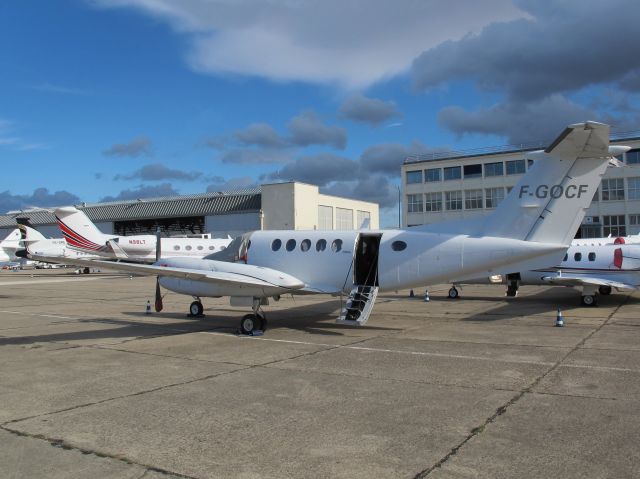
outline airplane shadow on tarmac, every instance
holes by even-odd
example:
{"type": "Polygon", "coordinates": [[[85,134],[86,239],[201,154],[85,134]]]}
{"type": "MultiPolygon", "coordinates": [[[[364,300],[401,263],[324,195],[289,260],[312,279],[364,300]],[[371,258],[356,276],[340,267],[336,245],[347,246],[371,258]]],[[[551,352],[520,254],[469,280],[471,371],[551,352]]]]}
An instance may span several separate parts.
{"type": "MultiPolygon", "coordinates": [[[[545,314],[554,314],[559,307],[561,311],[592,309],[581,305],[581,295],[579,290],[572,288],[564,288],[560,287],[512,298],[496,296],[464,296],[460,300],[473,301],[489,301],[494,302],[502,300],[503,304],[491,309],[474,314],[462,319],[462,321],[489,322],[510,319],[527,316],[545,314]]],[[[621,292],[615,292],[608,296],[598,295],[598,306],[615,307],[623,304],[631,304],[640,302],[637,298],[631,297],[629,293],[621,292]]],[[[452,300],[442,299],[446,302],[452,300]]]]}
{"type": "MultiPolygon", "coordinates": [[[[0,337],[0,345],[11,345],[56,342],[65,343],[77,341],[119,339],[137,339],[184,334],[202,331],[215,331],[235,334],[238,330],[240,318],[247,312],[226,309],[226,314],[222,315],[210,310],[205,310],[204,318],[189,318],[185,313],[155,313],[148,315],[143,312],[123,312],[121,314],[141,319],[140,321],[105,318],[78,319],[69,321],[48,324],[47,326],[69,326],[75,324],[113,325],[113,328],[73,331],[35,335],[8,337],[0,337]],[[152,318],[153,322],[147,322],[143,320],[152,318]]],[[[332,335],[343,336],[346,331],[356,328],[351,326],[336,324],[337,310],[340,306],[339,301],[333,300],[325,303],[317,303],[272,311],[266,311],[268,322],[268,331],[283,328],[319,335],[332,335]]],[[[397,329],[371,326],[367,325],[367,329],[393,331],[397,329]]]]}

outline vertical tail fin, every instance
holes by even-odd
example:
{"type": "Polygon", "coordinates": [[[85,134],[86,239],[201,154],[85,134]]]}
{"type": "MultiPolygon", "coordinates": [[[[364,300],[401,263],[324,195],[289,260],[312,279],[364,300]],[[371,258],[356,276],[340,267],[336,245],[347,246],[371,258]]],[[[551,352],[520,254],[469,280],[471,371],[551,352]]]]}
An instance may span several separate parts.
{"type": "Polygon", "coordinates": [[[85,251],[102,251],[106,249],[105,243],[109,239],[108,235],[103,234],[87,216],[84,212],[79,210],[74,207],[57,208],[54,213],[59,227],[64,237],[66,244],[73,249],[85,251]]]}
{"type": "Polygon", "coordinates": [[[581,223],[585,213],[593,198],[611,158],[627,150],[627,147],[609,146],[609,125],[593,122],[573,124],[566,128],[558,138],[545,150],[531,153],[527,156],[535,162],[527,173],[498,207],[494,213],[487,218],[482,232],[486,235],[506,237],[531,241],[569,245],[581,223]]]}

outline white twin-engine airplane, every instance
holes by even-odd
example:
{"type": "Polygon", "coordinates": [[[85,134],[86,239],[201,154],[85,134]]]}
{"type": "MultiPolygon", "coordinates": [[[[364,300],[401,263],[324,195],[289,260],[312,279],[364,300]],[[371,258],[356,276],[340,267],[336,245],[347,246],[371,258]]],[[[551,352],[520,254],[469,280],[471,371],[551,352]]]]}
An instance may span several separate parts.
{"type": "Polygon", "coordinates": [[[162,309],[160,285],[172,291],[193,296],[190,312],[197,316],[204,310],[200,298],[230,296],[233,305],[252,305],[253,313],[243,317],[240,324],[242,332],[249,333],[254,329],[264,329],[264,315],[260,309],[271,298],[277,299],[284,294],[350,294],[338,322],[359,326],[365,323],[371,312],[378,290],[394,290],[450,282],[453,278],[489,276],[498,273],[527,270],[561,262],[610,161],[629,148],[609,145],[609,126],[599,123],[587,122],[569,126],[546,150],[530,154],[535,163],[516,186],[490,216],[411,228],[374,231],[256,231],[237,238],[225,251],[202,259],[188,258],[163,258],[152,265],[113,263],[78,259],[78,264],[100,264],[104,267],[157,276],[156,309],[162,309]],[[233,257],[243,261],[230,262],[233,257]]]}
{"type": "MultiPolygon", "coordinates": [[[[93,255],[113,259],[141,262],[156,262],[156,235],[142,235],[122,236],[105,234],[100,231],[84,212],[73,207],[63,207],[54,211],[60,230],[69,249],[93,255]]],[[[196,238],[184,238],[171,237],[162,239],[162,244],[167,256],[176,257],[192,257],[201,258],[212,253],[224,250],[228,246],[232,239],[196,238]]]]}

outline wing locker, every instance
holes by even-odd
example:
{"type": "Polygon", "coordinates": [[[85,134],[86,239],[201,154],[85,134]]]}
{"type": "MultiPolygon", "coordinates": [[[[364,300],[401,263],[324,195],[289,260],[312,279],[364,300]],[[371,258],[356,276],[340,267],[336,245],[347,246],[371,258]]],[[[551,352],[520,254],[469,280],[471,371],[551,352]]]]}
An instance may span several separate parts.
{"type": "Polygon", "coordinates": [[[371,313],[379,289],[378,276],[378,269],[379,251],[382,234],[360,233],[357,237],[353,257],[353,283],[351,291],[338,319],[338,323],[361,326],[365,324],[371,313]]]}

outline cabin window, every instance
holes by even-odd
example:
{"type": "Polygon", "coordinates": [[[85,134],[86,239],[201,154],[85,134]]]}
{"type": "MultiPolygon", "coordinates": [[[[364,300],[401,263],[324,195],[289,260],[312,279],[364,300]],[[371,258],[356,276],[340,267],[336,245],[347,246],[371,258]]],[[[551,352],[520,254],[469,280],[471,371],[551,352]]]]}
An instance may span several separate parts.
{"type": "Polygon", "coordinates": [[[591,261],[595,261],[596,257],[596,253],[594,252],[590,252],[588,255],[588,260],[591,261]]]}
{"type": "Polygon", "coordinates": [[[277,251],[281,248],[282,244],[282,241],[279,239],[274,239],[271,246],[272,247],[272,251],[277,251]]]}
{"type": "Polygon", "coordinates": [[[202,249],[203,251],[203,247],[204,246],[201,245],[197,246],[197,249],[201,251],[202,249]]]}
{"type": "Polygon", "coordinates": [[[188,245],[184,248],[188,251],[191,251],[192,250],[192,246],[191,245],[188,245]]]}
{"type": "Polygon", "coordinates": [[[318,252],[323,251],[326,249],[327,243],[325,239],[321,239],[317,241],[316,245],[316,249],[318,252]]]}
{"type": "Polygon", "coordinates": [[[331,248],[333,252],[337,252],[341,251],[343,242],[341,239],[337,239],[332,242],[331,248]]]}
{"type": "Polygon", "coordinates": [[[574,254],[574,260],[577,261],[581,261],[582,257],[582,254],[579,252],[578,252],[574,254]]]}
{"type": "Polygon", "coordinates": [[[225,247],[224,245],[220,247],[220,250],[225,250],[226,249],[226,245],[225,247]]]}
{"type": "Polygon", "coordinates": [[[311,242],[309,239],[305,239],[301,242],[301,246],[300,247],[303,252],[309,251],[309,250],[311,246],[311,242]]]}
{"type": "Polygon", "coordinates": [[[209,250],[213,251],[214,249],[215,251],[215,246],[209,246],[209,250]]]}
{"type": "Polygon", "coordinates": [[[296,240],[294,239],[289,239],[286,244],[286,250],[290,252],[294,250],[296,246],[296,240]]]}
{"type": "Polygon", "coordinates": [[[251,245],[251,241],[250,239],[247,243],[247,251],[250,249],[251,245]]]}
{"type": "Polygon", "coordinates": [[[393,251],[401,251],[405,250],[407,246],[406,242],[398,240],[396,241],[394,241],[391,246],[393,251]]]}
{"type": "Polygon", "coordinates": [[[180,250],[180,246],[178,245],[174,245],[174,249],[175,251],[179,251],[180,250]]]}
{"type": "Polygon", "coordinates": [[[568,260],[568,253],[566,254],[565,255],[562,261],[565,262],[568,260]]]}

